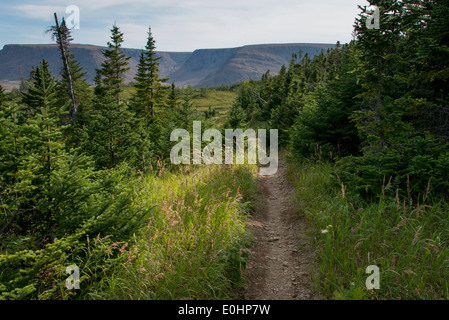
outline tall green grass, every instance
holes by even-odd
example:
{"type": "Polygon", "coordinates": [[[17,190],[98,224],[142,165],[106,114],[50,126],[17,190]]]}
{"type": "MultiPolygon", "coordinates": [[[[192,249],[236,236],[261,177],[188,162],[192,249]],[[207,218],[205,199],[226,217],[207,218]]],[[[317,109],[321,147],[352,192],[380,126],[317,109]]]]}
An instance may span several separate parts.
{"type": "Polygon", "coordinates": [[[442,201],[433,200],[426,196],[426,190],[423,190],[423,196],[419,200],[399,195],[386,181],[383,187],[384,192],[374,201],[364,200],[342,183],[331,164],[310,161],[302,164],[290,160],[288,173],[289,177],[294,183],[299,213],[305,215],[313,226],[311,233],[318,251],[320,269],[315,283],[328,299],[449,299],[449,251],[448,247],[449,233],[449,205],[442,201]],[[366,274],[366,268],[371,265],[380,267],[380,290],[367,290],[365,283],[370,274],[366,274]]]}
{"type": "Polygon", "coordinates": [[[252,198],[256,191],[255,166],[189,166],[167,169],[161,166],[151,174],[144,175],[129,172],[126,168],[109,170],[111,188],[115,188],[121,192],[97,191],[89,208],[99,213],[86,221],[73,233],[60,238],[38,250],[7,250],[0,255],[0,299],[218,299],[235,298],[235,288],[242,284],[241,272],[245,265],[251,240],[245,228],[247,218],[252,205],[252,198]],[[66,268],[72,265],[78,266],[80,273],[80,290],[69,290],[65,288],[67,276],[66,268]],[[105,201],[102,197],[111,197],[110,201],[105,201]],[[98,200],[98,208],[93,204],[98,200]]]}
{"type": "Polygon", "coordinates": [[[122,258],[115,272],[101,280],[101,284],[88,295],[95,299],[226,299],[234,297],[234,287],[241,283],[240,273],[245,264],[250,239],[245,229],[245,224],[251,205],[250,201],[256,189],[256,183],[254,177],[255,168],[250,166],[202,166],[197,168],[185,167],[177,173],[170,172],[142,177],[136,184],[136,203],[145,208],[154,207],[147,226],[135,234],[134,241],[126,244],[122,243],[112,244],[111,251],[120,252],[122,258]]]}

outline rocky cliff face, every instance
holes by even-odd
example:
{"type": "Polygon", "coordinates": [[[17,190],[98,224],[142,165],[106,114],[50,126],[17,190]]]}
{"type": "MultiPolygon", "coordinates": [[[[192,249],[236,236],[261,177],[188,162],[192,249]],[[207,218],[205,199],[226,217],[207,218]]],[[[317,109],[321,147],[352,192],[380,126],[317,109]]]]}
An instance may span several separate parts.
{"type": "MultiPolygon", "coordinates": [[[[277,73],[283,64],[288,64],[293,54],[302,51],[312,56],[335,45],[328,44],[269,44],[265,45],[252,45],[235,48],[219,49],[200,49],[193,52],[159,52],[161,77],[170,78],[170,82],[176,82],[177,86],[210,87],[224,85],[231,85],[238,82],[251,79],[258,79],[269,69],[272,75],[277,73]]],[[[7,88],[17,86],[21,79],[27,78],[33,66],[37,66],[44,57],[49,62],[51,72],[55,75],[59,75],[61,68],[61,63],[57,46],[54,43],[50,45],[6,45],[0,52],[0,83],[7,88]]],[[[100,68],[103,58],[101,51],[106,48],[89,45],[73,44],[70,49],[87,73],[88,82],[92,83],[95,76],[95,69],[100,68]]],[[[132,81],[135,75],[140,53],[140,49],[124,49],[125,53],[130,56],[130,69],[125,76],[127,82],[132,81]]]]}
{"type": "Polygon", "coordinates": [[[319,54],[321,50],[327,50],[335,45],[307,44],[277,44],[275,45],[256,45],[246,46],[234,49],[232,54],[226,62],[221,65],[218,69],[211,72],[195,86],[217,86],[223,84],[232,84],[244,80],[252,79],[257,80],[261,78],[269,69],[271,74],[277,74],[283,64],[288,66],[293,54],[297,53],[301,50],[303,54],[307,53],[311,56],[319,54]]]}

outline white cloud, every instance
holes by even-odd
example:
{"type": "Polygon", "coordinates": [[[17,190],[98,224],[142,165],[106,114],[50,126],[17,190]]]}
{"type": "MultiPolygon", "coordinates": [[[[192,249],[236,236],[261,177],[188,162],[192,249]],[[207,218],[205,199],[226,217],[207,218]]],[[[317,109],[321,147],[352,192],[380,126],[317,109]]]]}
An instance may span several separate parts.
{"type": "MultiPolygon", "coordinates": [[[[38,6],[29,0],[17,0],[18,5],[9,5],[9,9],[13,8],[17,15],[42,21],[40,24],[34,23],[33,27],[24,26],[23,20],[16,19],[18,24],[34,35],[40,36],[53,19],[53,12],[58,12],[62,18],[68,5],[76,5],[80,8],[81,22],[81,30],[74,31],[75,42],[105,45],[109,39],[111,26],[115,21],[124,33],[126,47],[142,48],[146,43],[148,26],[152,27],[158,50],[189,51],[199,48],[235,47],[246,44],[300,42],[317,42],[334,43],[338,40],[346,42],[351,39],[352,26],[358,12],[357,4],[367,5],[367,0],[323,0],[319,1],[301,0],[172,0],[50,0],[41,0],[38,6]]],[[[8,37],[14,39],[11,35],[2,36],[4,42],[8,37]]]]}
{"type": "Polygon", "coordinates": [[[129,23],[124,24],[119,24],[120,31],[124,33],[124,46],[131,47],[139,49],[143,49],[147,43],[148,31],[149,26],[135,24],[129,23]]]}
{"type": "Polygon", "coordinates": [[[217,2],[212,0],[206,4],[202,1],[203,5],[185,13],[179,12],[159,17],[157,27],[158,32],[155,36],[161,48],[191,50],[195,48],[237,46],[252,43],[309,42],[319,42],[334,43],[339,40],[345,42],[350,41],[353,22],[358,11],[356,2],[352,0],[340,1],[313,2],[280,0],[276,2],[265,0],[250,0],[243,2],[234,0],[217,2]]]}
{"type": "Polygon", "coordinates": [[[15,6],[14,9],[18,10],[20,14],[24,15],[26,17],[46,21],[51,21],[55,18],[53,17],[54,12],[65,12],[65,7],[60,6],[42,5],[34,5],[27,4],[23,5],[15,6]]]}

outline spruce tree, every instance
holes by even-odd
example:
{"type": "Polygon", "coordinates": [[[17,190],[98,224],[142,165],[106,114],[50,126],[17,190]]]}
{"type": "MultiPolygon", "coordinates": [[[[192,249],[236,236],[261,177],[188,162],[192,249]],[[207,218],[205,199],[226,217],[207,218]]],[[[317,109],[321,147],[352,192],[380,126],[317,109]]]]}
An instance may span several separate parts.
{"type": "Polygon", "coordinates": [[[88,158],[78,151],[66,147],[62,131],[65,127],[61,125],[61,119],[62,107],[57,103],[55,80],[48,71],[48,65],[44,59],[38,67],[34,69],[32,80],[27,82],[27,88],[23,95],[24,106],[10,105],[0,109],[0,195],[9,213],[3,225],[1,218],[2,231],[13,232],[33,239],[26,245],[34,249],[52,241],[56,237],[62,236],[70,229],[77,226],[70,223],[84,219],[91,213],[85,211],[89,180],[92,169],[88,158]]]}
{"type": "Polygon", "coordinates": [[[122,90],[122,83],[124,82],[123,73],[128,70],[128,61],[130,57],[126,56],[120,47],[123,42],[123,33],[120,32],[118,27],[115,24],[112,29],[111,42],[108,42],[109,49],[102,51],[106,58],[101,69],[97,70],[97,74],[95,78],[95,96],[93,100],[93,109],[90,115],[89,125],[87,128],[88,140],[85,141],[84,147],[94,158],[96,162],[97,168],[112,168],[124,161],[133,162],[135,157],[139,157],[136,151],[136,144],[139,139],[138,133],[140,124],[135,118],[133,113],[128,110],[128,106],[120,101],[120,94],[122,90]]]}
{"type": "Polygon", "coordinates": [[[401,38],[401,24],[403,11],[401,2],[397,0],[369,0],[370,5],[375,5],[379,8],[380,22],[379,29],[369,29],[366,24],[367,15],[370,14],[368,8],[359,6],[361,12],[359,16],[356,20],[355,29],[357,36],[357,42],[360,66],[357,70],[359,76],[359,80],[365,91],[358,96],[365,101],[364,111],[358,113],[356,119],[359,123],[359,127],[371,141],[370,142],[374,152],[380,152],[388,146],[392,127],[385,122],[391,121],[387,119],[389,113],[388,109],[393,107],[391,102],[395,97],[396,92],[393,90],[396,86],[394,75],[398,64],[396,63],[398,46],[401,38]]]}
{"type": "MultiPolygon", "coordinates": [[[[142,159],[143,169],[146,167],[145,162],[149,160],[154,154],[161,155],[166,153],[167,146],[164,143],[163,139],[169,139],[163,132],[169,127],[168,123],[173,115],[165,108],[168,102],[167,97],[167,88],[162,84],[169,79],[162,79],[159,74],[159,62],[160,58],[156,52],[155,40],[152,35],[151,28],[149,28],[147,43],[144,50],[140,54],[137,73],[135,78],[136,82],[136,92],[132,98],[130,103],[132,110],[136,116],[136,130],[139,134],[139,139],[136,141],[140,158],[142,159]],[[156,111],[158,111],[158,116],[156,117],[156,111]]],[[[176,104],[173,100],[172,103],[176,104]]]]}
{"type": "Polygon", "coordinates": [[[22,102],[28,106],[34,113],[41,112],[41,108],[47,108],[50,101],[53,101],[56,96],[56,83],[49,70],[49,66],[47,61],[43,59],[38,67],[31,72],[31,76],[30,81],[26,81],[26,89],[22,96],[22,102]]]}
{"type": "Polygon", "coordinates": [[[177,106],[178,100],[176,90],[176,86],[174,82],[173,82],[171,86],[170,91],[168,96],[167,105],[170,109],[170,110],[174,110],[177,106]]]}
{"type": "Polygon", "coordinates": [[[0,106],[3,105],[6,99],[5,92],[4,93],[4,89],[0,84],[0,106]]]}
{"type": "Polygon", "coordinates": [[[124,81],[123,74],[130,69],[128,66],[130,57],[126,56],[121,47],[124,40],[123,35],[120,31],[118,26],[114,24],[111,30],[111,41],[107,43],[109,48],[102,52],[106,60],[102,64],[102,68],[97,70],[96,82],[100,86],[101,90],[97,90],[96,93],[101,95],[103,98],[108,96],[105,91],[109,93],[114,98],[116,103],[120,105],[120,94],[122,90],[122,85],[124,81]]]}
{"type": "Polygon", "coordinates": [[[27,190],[28,198],[35,202],[33,205],[37,211],[33,221],[28,221],[28,223],[35,224],[37,228],[46,228],[53,218],[53,208],[52,204],[54,196],[53,189],[53,177],[56,160],[63,150],[62,135],[60,121],[61,108],[56,103],[56,84],[54,79],[48,70],[48,64],[44,59],[35,70],[34,74],[33,81],[27,83],[28,89],[23,95],[23,102],[33,111],[24,124],[23,130],[27,133],[28,138],[25,147],[28,151],[20,161],[20,166],[17,177],[21,180],[27,180],[31,178],[33,187],[27,190]]]}
{"type": "Polygon", "coordinates": [[[95,110],[92,114],[87,129],[88,138],[84,143],[83,149],[93,156],[98,169],[112,168],[126,160],[132,159],[135,155],[133,152],[133,147],[138,137],[136,135],[136,122],[132,114],[123,103],[117,104],[114,96],[108,93],[105,97],[105,101],[95,100],[93,105],[95,110]]]}
{"type": "Polygon", "coordinates": [[[155,42],[151,29],[149,27],[147,43],[144,50],[141,53],[138,66],[138,71],[135,78],[136,82],[136,93],[133,99],[133,107],[137,114],[149,119],[155,117],[155,108],[166,106],[166,100],[167,88],[162,84],[169,79],[160,78],[159,61],[161,57],[157,56],[155,42]]]}
{"type": "Polygon", "coordinates": [[[449,100],[449,39],[447,32],[449,25],[449,2],[445,0],[430,1],[426,0],[405,0],[405,7],[406,11],[405,30],[407,37],[403,45],[403,54],[406,67],[402,72],[401,78],[410,93],[406,104],[416,106],[412,109],[408,108],[407,116],[413,122],[416,129],[422,132],[429,131],[449,142],[449,132],[448,128],[449,118],[448,108],[449,100]]]}

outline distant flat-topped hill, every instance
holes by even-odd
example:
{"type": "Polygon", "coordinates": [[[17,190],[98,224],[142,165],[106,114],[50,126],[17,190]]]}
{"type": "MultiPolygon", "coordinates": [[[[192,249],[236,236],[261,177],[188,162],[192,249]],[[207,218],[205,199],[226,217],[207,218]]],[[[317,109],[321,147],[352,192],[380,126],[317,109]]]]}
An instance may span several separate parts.
{"type": "MultiPolygon", "coordinates": [[[[177,86],[210,87],[222,85],[231,85],[238,82],[251,79],[259,79],[269,69],[271,74],[276,74],[284,64],[288,64],[293,54],[301,51],[312,56],[335,46],[331,44],[262,44],[223,49],[200,49],[193,52],[157,52],[160,56],[160,70],[161,76],[170,78],[170,82],[175,82],[177,86]]],[[[7,89],[18,86],[20,79],[27,79],[33,66],[37,66],[44,57],[49,62],[51,71],[54,75],[58,75],[62,67],[62,63],[59,57],[57,44],[31,45],[5,45],[0,52],[0,83],[7,89]]],[[[103,58],[101,51],[105,49],[104,47],[90,45],[74,44],[69,48],[87,72],[87,80],[92,83],[95,76],[95,69],[100,68],[103,58]]],[[[140,49],[130,49],[125,48],[124,52],[131,57],[130,62],[130,69],[125,76],[126,82],[132,81],[136,72],[140,49]]]]}

